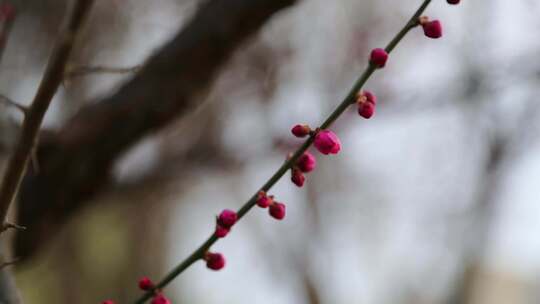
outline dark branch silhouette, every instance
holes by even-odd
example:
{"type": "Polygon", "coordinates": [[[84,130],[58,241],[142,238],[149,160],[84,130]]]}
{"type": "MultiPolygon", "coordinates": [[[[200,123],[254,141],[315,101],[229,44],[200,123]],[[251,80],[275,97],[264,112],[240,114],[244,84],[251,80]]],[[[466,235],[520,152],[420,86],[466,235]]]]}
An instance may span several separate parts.
{"type": "Polygon", "coordinates": [[[18,234],[15,246],[17,256],[25,257],[30,255],[56,232],[60,225],[74,212],[84,206],[88,199],[106,184],[112,164],[129,148],[145,136],[162,128],[196,108],[200,101],[199,96],[207,90],[220,69],[238,46],[259,29],[276,12],[293,4],[297,0],[213,0],[202,5],[191,21],[168,43],[147,60],[139,72],[115,93],[101,101],[83,108],[56,133],[42,139],[38,152],[40,171],[26,176],[21,189],[18,222],[28,227],[27,232],[18,234]]]}

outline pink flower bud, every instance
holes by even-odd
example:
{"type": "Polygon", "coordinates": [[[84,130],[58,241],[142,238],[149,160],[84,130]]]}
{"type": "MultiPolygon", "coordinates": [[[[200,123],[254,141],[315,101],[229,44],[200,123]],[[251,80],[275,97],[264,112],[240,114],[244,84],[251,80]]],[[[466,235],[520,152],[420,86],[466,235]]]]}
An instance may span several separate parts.
{"type": "Polygon", "coordinates": [[[138,285],[141,290],[149,290],[153,288],[154,286],[153,282],[147,277],[143,277],[139,280],[138,285]]]}
{"type": "Polygon", "coordinates": [[[292,134],[297,137],[302,138],[308,135],[311,131],[310,127],[308,125],[304,125],[296,124],[291,130],[292,134]]]}
{"type": "Polygon", "coordinates": [[[454,5],[456,5],[460,3],[460,0],[447,0],[447,3],[454,5]]]}
{"type": "Polygon", "coordinates": [[[277,202],[276,202],[270,206],[269,211],[270,216],[278,220],[282,220],[285,217],[286,213],[286,207],[284,204],[277,202]]]}
{"type": "Polygon", "coordinates": [[[371,118],[374,115],[375,111],[375,104],[368,102],[365,103],[361,105],[359,105],[358,110],[359,115],[367,119],[371,118]]]}
{"type": "Polygon", "coordinates": [[[223,238],[230,232],[230,228],[225,228],[218,224],[217,226],[216,224],[215,235],[215,236],[219,238],[223,238]]]}
{"type": "Polygon", "coordinates": [[[336,154],[340,151],[341,147],[341,143],[339,139],[336,134],[331,131],[327,130],[322,130],[317,133],[314,141],[314,145],[321,153],[326,155],[331,154],[336,154]]]}
{"type": "Polygon", "coordinates": [[[297,161],[296,165],[301,171],[305,173],[310,172],[314,170],[316,166],[316,159],[311,153],[306,151],[303,155],[301,155],[297,161]]]}
{"type": "Polygon", "coordinates": [[[377,97],[372,93],[370,91],[364,90],[357,95],[357,102],[358,104],[369,103],[373,103],[375,106],[377,103],[377,97]]]}
{"type": "Polygon", "coordinates": [[[383,68],[384,67],[386,63],[388,58],[388,54],[384,49],[380,48],[376,48],[372,50],[370,57],[370,62],[379,68],[383,68]]]}
{"type": "Polygon", "coordinates": [[[258,197],[256,202],[259,207],[263,208],[267,208],[273,201],[272,197],[267,196],[265,192],[264,191],[260,191],[262,192],[259,192],[258,197]]]}
{"type": "Polygon", "coordinates": [[[116,303],[112,300],[106,300],[101,303],[102,304],[114,304],[116,303]]]}
{"type": "Polygon", "coordinates": [[[302,187],[305,181],[305,177],[303,173],[299,169],[295,168],[293,168],[291,174],[291,180],[296,186],[301,187],[302,187]]]}
{"type": "Polygon", "coordinates": [[[205,258],[206,264],[209,269],[216,270],[216,271],[222,269],[225,265],[226,264],[224,256],[220,253],[212,253],[208,252],[205,256],[205,258]]]}
{"type": "Polygon", "coordinates": [[[171,304],[171,301],[162,294],[158,294],[154,296],[151,302],[151,304],[171,304]]]}
{"type": "Polygon", "coordinates": [[[434,21],[429,21],[421,23],[422,26],[424,31],[425,36],[435,39],[442,37],[442,26],[439,20],[432,20],[434,21]]]}
{"type": "Polygon", "coordinates": [[[228,229],[232,227],[236,222],[238,218],[236,212],[228,209],[224,209],[220,214],[217,220],[218,225],[228,229]]]}

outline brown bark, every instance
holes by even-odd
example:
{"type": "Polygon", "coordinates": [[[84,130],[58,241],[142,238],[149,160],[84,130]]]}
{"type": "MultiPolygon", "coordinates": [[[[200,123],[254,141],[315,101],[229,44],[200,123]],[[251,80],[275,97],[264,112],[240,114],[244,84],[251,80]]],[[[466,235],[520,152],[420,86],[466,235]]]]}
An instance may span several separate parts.
{"type": "Polygon", "coordinates": [[[219,70],[239,45],[260,28],[276,12],[293,4],[297,0],[213,0],[203,4],[193,18],[174,38],[151,57],[138,73],[115,93],[101,101],[83,108],[55,134],[41,144],[38,153],[40,172],[26,176],[21,189],[18,223],[28,227],[27,231],[18,235],[16,242],[16,255],[23,257],[28,256],[52,236],[62,223],[75,211],[83,207],[89,198],[106,184],[112,164],[124,152],[143,137],[164,127],[172,121],[185,115],[198,106],[197,96],[206,91],[219,70]]]}

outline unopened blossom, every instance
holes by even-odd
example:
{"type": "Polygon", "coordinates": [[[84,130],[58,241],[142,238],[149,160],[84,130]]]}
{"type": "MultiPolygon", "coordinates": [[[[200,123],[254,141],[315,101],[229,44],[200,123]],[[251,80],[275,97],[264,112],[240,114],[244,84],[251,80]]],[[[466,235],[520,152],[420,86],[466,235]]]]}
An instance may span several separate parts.
{"type": "Polygon", "coordinates": [[[388,59],[388,54],[384,49],[380,48],[376,48],[371,51],[370,58],[370,62],[379,68],[383,68],[385,66],[388,59]]]}
{"type": "Polygon", "coordinates": [[[156,295],[152,298],[151,304],[171,304],[171,301],[166,297],[162,294],[160,293],[156,295]]]}
{"type": "Polygon", "coordinates": [[[442,26],[439,20],[435,20],[431,21],[426,17],[421,17],[420,19],[420,23],[423,28],[423,29],[425,36],[430,37],[428,38],[437,39],[443,36],[442,27],[442,26]]]}
{"type": "Polygon", "coordinates": [[[209,269],[216,270],[216,271],[222,269],[225,265],[226,264],[224,256],[220,253],[213,253],[207,252],[204,258],[205,262],[206,260],[206,265],[209,269]]]}
{"type": "Polygon", "coordinates": [[[293,168],[291,171],[291,180],[296,186],[301,187],[303,186],[305,181],[305,177],[301,170],[297,168],[293,168]]]}
{"type": "Polygon", "coordinates": [[[296,165],[301,171],[305,173],[310,172],[314,170],[316,166],[316,159],[310,152],[306,151],[299,157],[296,163],[296,165]]]}
{"type": "Polygon", "coordinates": [[[273,200],[271,196],[267,196],[265,192],[264,191],[260,191],[262,192],[259,192],[256,203],[259,207],[263,208],[267,208],[272,202],[273,200]]]}
{"type": "Polygon", "coordinates": [[[149,290],[153,288],[154,286],[153,282],[147,277],[143,277],[139,280],[138,285],[141,290],[149,290]]]}
{"type": "Polygon", "coordinates": [[[230,232],[230,228],[226,228],[221,226],[218,224],[216,226],[215,233],[214,233],[216,237],[220,238],[224,238],[230,232]]]}
{"type": "Polygon", "coordinates": [[[237,213],[232,210],[226,209],[222,211],[218,217],[217,222],[218,225],[220,226],[228,229],[232,227],[236,222],[238,218],[237,213]]]}
{"type": "Polygon", "coordinates": [[[306,136],[310,134],[311,130],[309,126],[307,125],[296,124],[291,130],[291,133],[295,136],[301,138],[306,136]]]}
{"type": "Polygon", "coordinates": [[[326,155],[331,154],[336,154],[340,151],[341,147],[341,143],[339,139],[336,134],[331,131],[327,130],[321,130],[316,134],[314,141],[314,145],[321,153],[326,155]]]}
{"type": "Polygon", "coordinates": [[[272,204],[269,209],[269,214],[274,218],[278,220],[282,220],[285,217],[286,213],[286,206],[282,203],[276,202],[272,204]]]}

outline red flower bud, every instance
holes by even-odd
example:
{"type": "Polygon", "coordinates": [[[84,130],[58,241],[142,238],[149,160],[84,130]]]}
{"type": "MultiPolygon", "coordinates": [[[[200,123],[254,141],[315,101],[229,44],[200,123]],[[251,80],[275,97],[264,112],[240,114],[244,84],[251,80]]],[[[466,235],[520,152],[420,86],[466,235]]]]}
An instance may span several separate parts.
{"type": "Polygon", "coordinates": [[[305,177],[301,170],[294,167],[291,172],[291,180],[296,186],[301,187],[302,187],[305,181],[305,177]]]}
{"type": "Polygon", "coordinates": [[[284,204],[277,202],[276,202],[270,206],[269,211],[270,216],[278,220],[282,220],[285,217],[286,213],[286,207],[284,204]]]}
{"type": "Polygon", "coordinates": [[[359,105],[358,110],[359,115],[367,119],[371,118],[374,115],[375,111],[375,105],[372,103],[366,102],[365,104],[359,105]]]}
{"type": "Polygon", "coordinates": [[[151,304],[171,304],[171,301],[162,294],[158,294],[154,296],[151,302],[151,304]]]}
{"type": "Polygon", "coordinates": [[[260,191],[262,192],[259,192],[258,197],[256,202],[259,207],[263,208],[267,208],[273,201],[272,197],[267,196],[265,192],[264,191],[260,191]]]}
{"type": "Polygon", "coordinates": [[[339,139],[336,134],[331,131],[327,130],[323,130],[318,132],[316,136],[315,135],[314,145],[321,153],[326,155],[331,154],[336,154],[340,151],[341,147],[341,143],[339,139]]]}
{"type": "Polygon", "coordinates": [[[380,48],[377,48],[372,50],[370,57],[370,62],[379,68],[383,68],[384,67],[386,63],[388,58],[388,54],[384,49],[380,48]]]}
{"type": "Polygon", "coordinates": [[[316,158],[310,153],[306,151],[303,155],[301,155],[297,161],[296,165],[301,171],[305,173],[310,172],[314,170],[316,166],[316,158]]]}
{"type": "Polygon", "coordinates": [[[460,3],[460,0],[447,0],[447,3],[454,5],[456,5],[460,3]]]}
{"type": "Polygon", "coordinates": [[[141,290],[149,290],[153,288],[154,286],[153,282],[147,277],[143,277],[139,280],[138,285],[141,290]]]}
{"type": "Polygon", "coordinates": [[[303,125],[297,124],[291,129],[291,133],[295,136],[301,138],[307,136],[311,131],[310,127],[307,125],[303,125]]]}
{"type": "Polygon", "coordinates": [[[377,96],[370,92],[371,91],[364,90],[357,95],[357,102],[358,104],[369,103],[373,103],[375,106],[377,103],[377,96]]]}
{"type": "Polygon", "coordinates": [[[437,39],[441,37],[442,37],[442,26],[439,20],[432,20],[434,21],[421,22],[421,24],[423,28],[425,36],[426,36],[433,39],[437,39]]]}
{"type": "Polygon", "coordinates": [[[204,258],[204,259],[208,268],[216,271],[222,269],[225,265],[226,264],[224,256],[220,253],[213,253],[207,252],[204,258]]]}
{"type": "Polygon", "coordinates": [[[220,214],[217,220],[218,225],[228,229],[232,227],[236,222],[238,218],[236,212],[228,209],[224,209],[220,214]]]}
{"type": "Polygon", "coordinates": [[[224,238],[230,231],[230,228],[226,228],[221,226],[219,225],[220,224],[216,225],[215,233],[216,237],[220,238],[224,238]]]}

